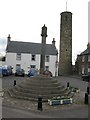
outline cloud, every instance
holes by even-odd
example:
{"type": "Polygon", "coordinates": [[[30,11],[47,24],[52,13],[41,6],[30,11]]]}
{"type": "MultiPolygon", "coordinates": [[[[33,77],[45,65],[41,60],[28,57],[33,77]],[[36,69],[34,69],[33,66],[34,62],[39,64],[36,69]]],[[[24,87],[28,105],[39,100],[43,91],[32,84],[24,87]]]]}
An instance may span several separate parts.
{"type": "Polygon", "coordinates": [[[1,39],[0,37],[0,53],[3,52],[5,52],[6,46],[7,42],[6,44],[6,39],[1,39]]]}

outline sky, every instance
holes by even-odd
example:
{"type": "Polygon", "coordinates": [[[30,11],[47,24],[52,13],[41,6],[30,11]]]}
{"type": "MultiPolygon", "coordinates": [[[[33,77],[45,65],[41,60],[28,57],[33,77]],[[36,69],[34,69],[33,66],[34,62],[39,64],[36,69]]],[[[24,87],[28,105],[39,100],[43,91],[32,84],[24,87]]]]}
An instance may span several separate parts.
{"type": "Polygon", "coordinates": [[[72,60],[74,64],[76,57],[76,56],[82,52],[87,48],[88,38],[88,1],[90,0],[0,0],[0,52],[4,51],[6,40],[9,33],[11,36],[11,40],[14,41],[21,41],[30,42],[41,43],[41,29],[45,23],[46,27],[47,25],[47,33],[48,37],[46,38],[46,42],[47,44],[51,44],[53,39],[54,37],[56,41],[56,46],[59,51],[60,37],[60,13],[66,11],[66,1],[67,3],[67,11],[69,11],[73,13],[72,18],[72,60]]]}

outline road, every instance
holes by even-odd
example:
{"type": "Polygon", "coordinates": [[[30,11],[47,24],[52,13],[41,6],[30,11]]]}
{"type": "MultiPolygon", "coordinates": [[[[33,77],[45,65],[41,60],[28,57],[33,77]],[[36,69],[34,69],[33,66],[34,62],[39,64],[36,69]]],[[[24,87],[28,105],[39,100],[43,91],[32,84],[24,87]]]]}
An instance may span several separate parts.
{"type": "Polygon", "coordinates": [[[13,108],[9,107],[3,106],[2,113],[5,119],[6,118],[88,118],[88,107],[86,106],[80,107],[82,108],[78,107],[80,108],[70,109],[58,110],[44,111],[28,111],[20,109],[13,108]]]}
{"type": "Polygon", "coordinates": [[[38,113],[30,111],[23,110],[9,107],[3,106],[2,113],[2,114],[4,117],[5,118],[49,118],[49,116],[46,116],[42,115],[39,111],[38,113]]]}
{"type": "Polygon", "coordinates": [[[17,77],[13,75],[5,77],[2,78],[2,88],[5,89],[12,87],[14,85],[14,81],[15,79],[17,84],[18,84],[23,81],[26,77],[17,77]]]}
{"type": "Polygon", "coordinates": [[[0,96],[0,120],[1,120],[2,116],[2,98],[0,96]]]}

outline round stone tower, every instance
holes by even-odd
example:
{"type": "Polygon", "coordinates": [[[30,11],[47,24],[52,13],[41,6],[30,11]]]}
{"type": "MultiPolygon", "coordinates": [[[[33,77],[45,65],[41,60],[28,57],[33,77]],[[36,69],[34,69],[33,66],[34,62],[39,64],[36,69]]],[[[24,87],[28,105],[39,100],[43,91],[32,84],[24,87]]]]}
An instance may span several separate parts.
{"type": "Polygon", "coordinates": [[[59,59],[59,75],[70,75],[72,72],[72,13],[67,11],[61,13],[61,17],[60,32],[60,44],[59,59]]]}

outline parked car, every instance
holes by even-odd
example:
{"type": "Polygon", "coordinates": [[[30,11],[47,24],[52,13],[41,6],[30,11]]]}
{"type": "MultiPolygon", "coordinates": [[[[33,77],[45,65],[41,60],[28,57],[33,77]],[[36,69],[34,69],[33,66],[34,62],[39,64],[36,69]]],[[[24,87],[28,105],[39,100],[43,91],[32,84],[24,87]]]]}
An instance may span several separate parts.
{"type": "Polygon", "coordinates": [[[90,79],[90,74],[83,74],[81,77],[83,81],[88,81],[89,83],[90,79]]]}
{"type": "Polygon", "coordinates": [[[46,75],[52,77],[53,76],[51,72],[49,70],[45,70],[43,73],[43,75],[46,75]]]}
{"type": "Polygon", "coordinates": [[[24,69],[18,68],[17,70],[16,68],[15,76],[23,76],[24,78],[25,74],[25,73],[24,69]]]}
{"type": "Polygon", "coordinates": [[[28,71],[28,77],[35,76],[37,75],[37,70],[33,69],[32,69],[28,71]]]}
{"type": "Polygon", "coordinates": [[[8,75],[12,75],[13,72],[12,71],[13,67],[11,66],[7,66],[8,74],[8,75]]]}
{"type": "Polygon", "coordinates": [[[10,66],[5,65],[5,66],[0,67],[0,76],[7,76],[12,75],[12,69],[14,69],[10,66]]]}

